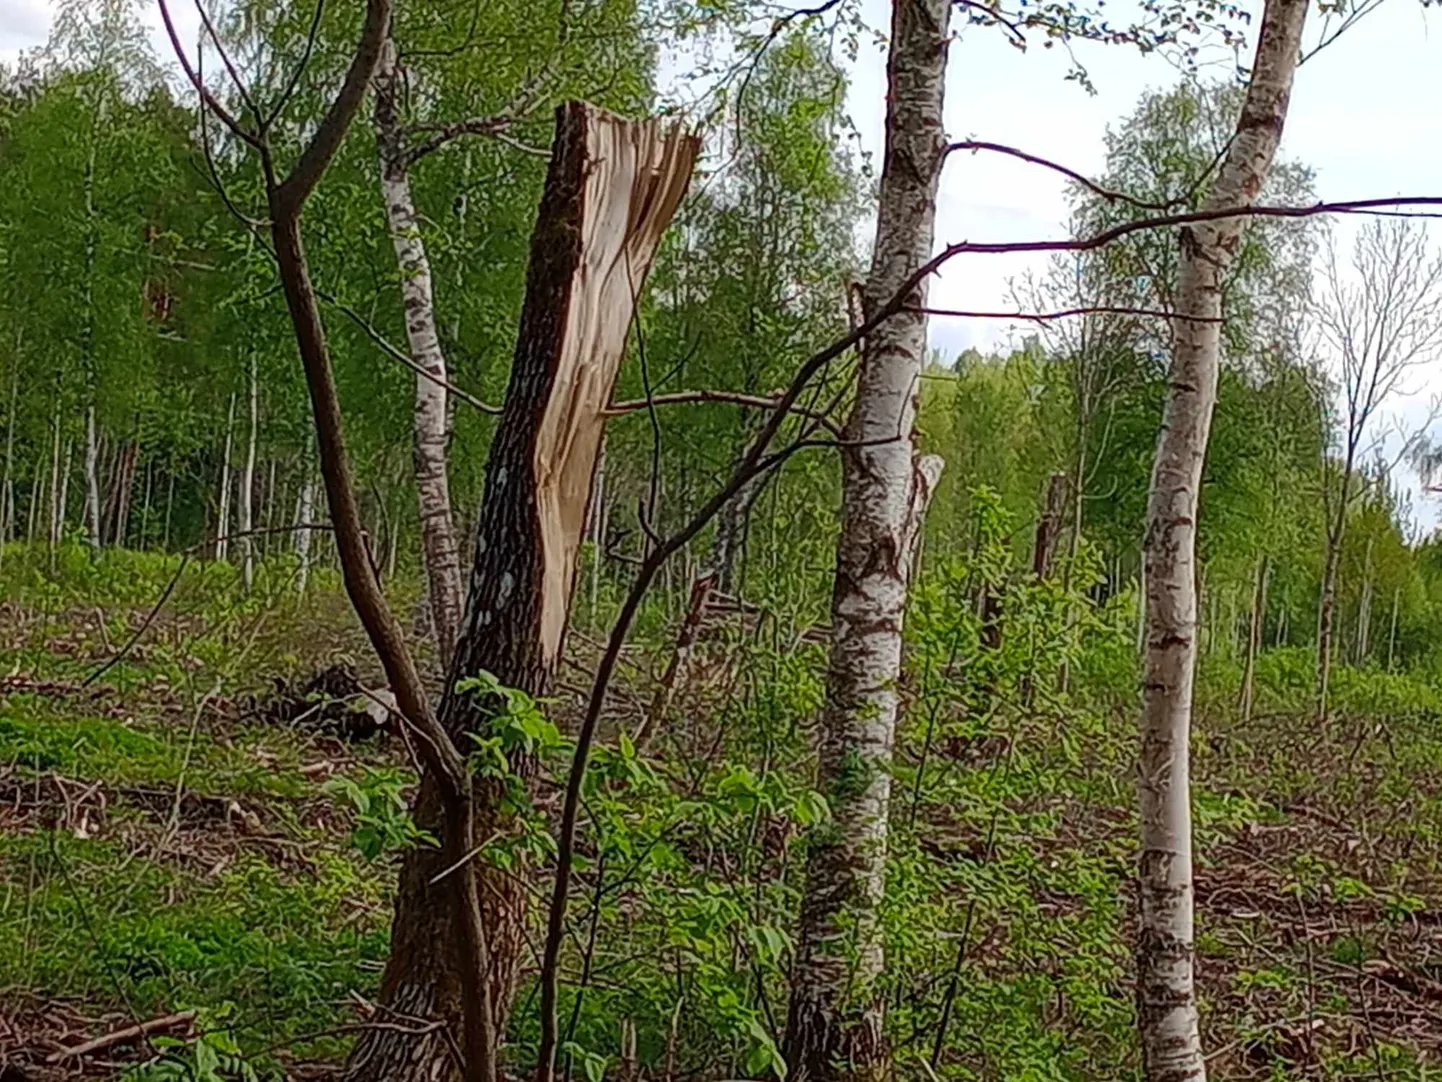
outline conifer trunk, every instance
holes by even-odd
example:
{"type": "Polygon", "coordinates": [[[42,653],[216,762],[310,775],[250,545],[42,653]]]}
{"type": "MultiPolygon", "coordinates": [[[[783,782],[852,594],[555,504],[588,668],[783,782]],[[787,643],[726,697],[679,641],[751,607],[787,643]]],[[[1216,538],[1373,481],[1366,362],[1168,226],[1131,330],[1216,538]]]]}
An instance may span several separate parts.
{"type": "MultiPolygon", "coordinates": [[[[1193,884],[1189,759],[1192,695],[1197,653],[1197,575],[1195,545],[1199,490],[1215,399],[1222,344],[1223,281],[1242,239],[1244,221],[1235,218],[1182,227],[1170,378],[1152,477],[1144,552],[1146,564],[1146,631],[1139,767],[1140,825],[1138,983],[1138,1011],[1145,1077],[1151,1082],[1206,1078],[1194,984],[1193,884]]],[[[1299,53],[1308,0],[1267,0],[1260,25],[1253,72],[1233,139],[1204,206],[1211,210],[1252,204],[1260,191],[1280,142],[1299,53]]]]}
{"type": "MultiPolygon", "coordinates": [[[[907,586],[921,516],[942,464],[935,457],[915,458],[914,421],[927,341],[926,284],[916,285],[906,308],[879,326],[863,343],[855,403],[842,437],[843,505],[831,615],[833,629],[818,764],[818,786],[830,804],[833,819],[811,840],[783,1051],[793,1079],[881,1079],[890,1065],[883,1033],[883,1003],[876,986],[884,964],[878,920],[886,860],[892,754],[907,586]]],[[[873,259],[862,297],[867,316],[890,300],[932,254],[938,182],[946,153],[943,110],[951,5],[949,0],[895,0],[892,11],[885,146],[873,259]]]]}
{"type": "Polygon", "coordinates": [[[407,155],[397,109],[397,58],[395,45],[387,40],[374,76],[375,100],[374,119],[380,163],[381,188],[400,277],[407,335],[412,361],[432,378],[417,372],[413,429],[414,471],[418,496],[423,562],[427,578],[431,623],[443,667],[448,664],[454,651],[462,613],[462,583],[448,479],[449,408],[446,388],[447,368],[435,317],[431,269],[411,190],[407,155]]]}

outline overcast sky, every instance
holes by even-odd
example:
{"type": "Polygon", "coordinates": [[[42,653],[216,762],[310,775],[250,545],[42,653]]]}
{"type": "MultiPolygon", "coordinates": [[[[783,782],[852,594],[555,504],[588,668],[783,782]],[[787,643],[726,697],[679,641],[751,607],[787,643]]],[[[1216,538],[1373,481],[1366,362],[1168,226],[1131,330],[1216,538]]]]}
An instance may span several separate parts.
{"type": "MultiPolygon", "coordinates": [[[[1282,152],[1315,168],[1318,195],[1325,200],[1397,195],[1442,194],[1442,11],[1424,9],[1417,0],[1385,0],[1381,7],[1304,65],[1297,77],[1282,152]]],[[[1009,46],[997,29],[967,27],[951,48],[947,94],[947,122],[951,138],[973,138],[1011,144],[1093,175],[1101,170],[1105,128],[1127,114],[1145,89],[1172,86],[1180,77],[1164,58],[1117,46],[1076,45],[1076,58],[1088,69],[1095,95],[1064,79],[1073,62],[1064,51],[1035,47],[1024,53],[1009,46]]],[[[942,184],[936,242],[1005,241],[1062,237],[1067,210],[1062,179],[1044,169],[994,155],[968,155],[950,160],[942,184]]],[[[1007,280],[1044,265],[1045,256],[975,255],[954,259],[931,288],[935,306],[976,310],[1007,309],[1007,280]]],[[[884,59],[879,47],[866,46],[853,72],[850,107],[865,145],[879,156],[884,105],[884,59]]],[[[17,50],[43,44],[50,25],[50,0],[0,0],[0,61],[13,61],[17,50]]],[[[984,348],[1005,346],[1014,332],[1005,322],[936,319],[932,343],[949,356],[973,345],[984,348]]],[[[1394,413],[1406,416],[1424,412],[1434,372],[1415,380],[1413,400],[1396,403],[1394,413]]],[[[887,0],[862,0],[870,24],[887,26],[887,0]]],[[[154,3],[142,3],[162,57],[167,56],[154,3]]],[[[190,4],[175,4],[184,40],[193,40],[190,4]]],[[[1219,78],[1228,76],[1233,58],[1218,51],[1209,70],[1219,78]]],[[[1128,22],[1128,0],[1114,0],[1108,7],[1117,26],[1128,22]]],[[[1243,8],[1259,12],[1260,0],[1244,0],[1243,8]]],[[[1318,28],[1314,19],[1309,40],[1315,41],[1318,28]]],[[[1338,226],[1345,234],[1355,223],[1338,226]]]]}

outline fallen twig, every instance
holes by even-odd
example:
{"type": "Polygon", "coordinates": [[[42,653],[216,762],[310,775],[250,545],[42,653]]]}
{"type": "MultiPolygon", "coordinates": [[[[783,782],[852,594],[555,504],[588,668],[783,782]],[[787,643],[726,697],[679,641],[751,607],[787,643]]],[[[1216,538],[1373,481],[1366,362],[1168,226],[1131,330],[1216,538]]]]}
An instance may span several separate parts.
{"type": "Polygon", "coordinates": [[[196,1014],[195,1010],[187,1010],[127,1026],[74,1046],[53,1053],[46,1058],[46,1064],[56,1064],[66,1059],[84,1056],[159,1031],[173,1029],[183,1025],[187,1027],[194,1021],[196,1014]]]}

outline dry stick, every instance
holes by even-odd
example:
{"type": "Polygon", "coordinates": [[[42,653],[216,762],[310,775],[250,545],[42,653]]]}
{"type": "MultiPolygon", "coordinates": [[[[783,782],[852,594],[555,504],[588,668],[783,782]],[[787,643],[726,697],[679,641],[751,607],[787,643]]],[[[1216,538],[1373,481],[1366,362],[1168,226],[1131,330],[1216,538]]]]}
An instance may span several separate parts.
{"type": "Polygon", "coordinates": [[[81,1057],[139,1037],[143,1037],[158,1031],[172,1029],[182,1025],[188,1025],[194,1021],[197,1013],[193,1010],[186,1010],[128,1026],[53,1053],[46,1057],[46,1064],[57,1064],[69,1058],[81,1057]]]}

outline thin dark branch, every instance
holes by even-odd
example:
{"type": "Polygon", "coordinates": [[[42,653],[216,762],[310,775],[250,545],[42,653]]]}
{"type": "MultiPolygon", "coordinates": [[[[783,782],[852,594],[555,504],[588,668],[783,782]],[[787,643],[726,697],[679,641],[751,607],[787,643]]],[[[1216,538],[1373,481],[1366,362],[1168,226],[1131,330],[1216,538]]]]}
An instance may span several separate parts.
{"type": "Polygon", "coordinates": [[[1202,317],[1181,315],[1163,310],[1109,305],[1075,307],[1046,312],[1002,311],[975,311],[927,307],[912,307],[907,310],[938,316],[984,319],[1001,319],[1042,322],[1081,316],[1108,314],[1183,320],[1194,322],[1224,322],[1223,317],[1202,317]]]}
{"type": "Polygon", "coordinates": [[[1410,206],[1442,206],[1442,196],[1407,196],[1316,203],[1303,206],[1256,205],[1244,207],[1228,207],[1186,212],[1132,220],[1083,238],[1015,242],[960,242],[949,246],[924,265],[916,280],[930,275],[955,256],[965,254],[1004,254],[1022,252],[1064,251],[1086,251],[1101,248],[1135,233],[1147,230],[1205,223],[1237,218],[1265,218],[1300,219],[1329,214],[1370,214],[1387,213],[1386,209],[1410,206]]]}
{"type": "MultiPolygon", "coordinates": [[[[618,416],[655,406],[701,403],[726,403],[752,408],[770,410],[778,406],[778,398],[725,390],[707,389],[697,389],[653,395],[648,399],[628,400],[611,404],[605,411],[608,416],[618,416]]],[[[790,412],[813,419],[834,432],[837,427],[833,419],[821,412],[796,405],[790,412]]]]}
{"type": "Polygon", "coordinates": [[[236,69],[216,29],[203,0],[194,0],[194,5],[207,35],[211,40],[224,67],[239,95],[242,103],[255,120],[258,134],[264,132],[264,118],[255,103],[248,88],[236,69]]]}
{"type": "Polygon", "coordinates": [[[1004,155],[1057,172],[1109,202],[1124,202],[1143,210],[1167,211],[1178,205],[1181,200],[1173,200],[1163,203],[1142,200],[1120,191],[1107,188],[1066,166],[1008,145],[984,141],[968,140],[954,143],[948,146],[947,153],[970,152],[974,154],[981,151],[987,151],[1004,155]]]}
{"type": "Polygon", "coordinates": [[[269,114],[264,120],[263,129],[274,123],[289,102],[308,66],[312,56],[325,6],[326,0],[317,0],[302,57],[295,68],[269,114]]]}
{"type": "Polygon", "coordinates": [[[258,150],[262,144],[259,137],[245,128],[206,87],[198,71],[191,63],[180,41],[166,0],[158,0],[163,22],[172,48],[187,79],[198,93],[204,106],[210,110],[235,136],[258,150]]]}
{"type": "Polygon", "coordinates": [[[371,339],[386,355],[411,369],[419,375],[442,387],[462,401],[483,413],[497,415],[502,412],[501,407],[489,405],[462,388],[432,372],[415,361],[411,356],[388,341],[377,328],[351,306],[323,290],[315,289],[316,296],[345,315],[371,339]]]}
{"type": "Polygon", "coordinates": [[[549,158],[551,153],[548,149],[525,143],[508,135],[505,130],[516,122],[517,117],[508,112],[491,116],[480,116],[442,125],[413,125],[409,130],[415,132],[434,131],[433,135],[405,152],[404,158],[406,167],[412,166],[423,157],[439,149],[461,135],[479,135],[491,137],[513,148],[538,157],[549,158]]]}
{"type": "Polygon", "coordinates": [[[371,0],[366,6],[366,16],[361,35],[341,88],[320,123],[313,137],[289,173],[272,194],[272,206],[284,214],[296,214],[311,193],[339,148],[352,120],[362,103],[389,27],[392,0],[371,0]]]}

